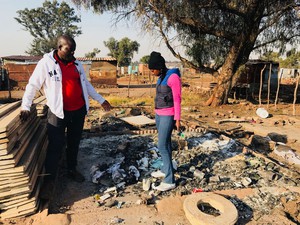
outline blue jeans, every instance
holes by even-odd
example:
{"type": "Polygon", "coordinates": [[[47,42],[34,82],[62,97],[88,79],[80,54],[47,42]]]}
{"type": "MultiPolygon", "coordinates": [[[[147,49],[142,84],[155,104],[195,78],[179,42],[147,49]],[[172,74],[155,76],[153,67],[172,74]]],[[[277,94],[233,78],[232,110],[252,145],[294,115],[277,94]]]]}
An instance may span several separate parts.
{"type": "Polygon", "coordinates": [[[157,131],[158,129],[158,148],[162,158],[163,164],[161,171],[166,174],[165,175],[164,182],[170,184],[171,184],[175,183],[174,172],[172,161],[172,154],[171,139],[172,131],[174,127],[175,123],[174,116],[161,116],[156,114],[155,116],[157,131]]]}

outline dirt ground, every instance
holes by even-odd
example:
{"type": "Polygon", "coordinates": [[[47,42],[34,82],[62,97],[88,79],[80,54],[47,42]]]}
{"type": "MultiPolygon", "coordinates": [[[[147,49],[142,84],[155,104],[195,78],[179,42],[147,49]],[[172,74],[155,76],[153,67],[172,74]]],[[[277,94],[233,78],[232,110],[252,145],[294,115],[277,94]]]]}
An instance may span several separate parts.
{"type": "MultiPolygon", "coordinates": [[[[79,170],[84,174],[87,179],[84,183],[76,183],[68,179],[64,173],[64,166],[62,166],[53,198],[49,203],[40,203],[45,207],[35,214],[24,218],[8,219],[0,222],[0,224],[7,225],[13,224],[22,225],[65,225],[69,224],[74,225],[93,225],[124,224],[133,225],[137,224],[158,225],[187,225],[191,224],[186,217],[183,208],[183,203],[186,196],[176,190],[170,194],[165,194],[161,193],[152,195],[141,190],[142,183],[140,181],[135,184],[126,186],[124,190],[102,205],[95,201],[95,191],[98,187],[90,180],[90,169],[92,165],[84,162],[94,163],[91,160],[91,154],[82,148],[79,154],[79,170]]],[[[291,104],[284,104],[264,106],[268,111],[270,116],[264,119],[259,117],[256,113],[258,105],[244,100],[236,100],[235,102],[215,108],[207,107],[201,102],[189,107],[183,107],[182,112],[183,122],[192,126],[197,122],[201,129],[211,130],[227,134],[232,134],[232,138],[235,138],[246,146],[250,145],[251,139],[251,135],[256,134],[265,137],[271,133],[275,133],[284,140],[287,145],[300,154],[300,142],[299,138],[300,120],[300,107],[297,105],[295,117],[292,115],[293,109],[291,104]],[[253,134],[240,136],[241,132],[231,132],[236,130],[242,130],[253,134]]],[[[300,224],[294,219],[290,220],[287,215],[286,211],[278,211],[274,210],[271,214],[262,216],[254,221],[250,219],[245,222],[239,222],[239,224],[249,224],[253,225],[266,224],[300,224]]],[[[148,95],[154,95],[155,90],[152,88],[126,88],[126,83],[123,88],[112,88],[100,89],[100,92],[105,95],[130,95],[130,97],[136,97],[148,95]]],[[[248,196],[250,196],[257,191],[255,188],[245,188],[243,189],[236,189],[216,191],[218,193],[230,196],[237,196],[241,201],[248,196]]],[[[299,183],[290,190],[289,187],[275,189],[279,192],[290,192],[292,190],[300,194],[299,183]]],[[[299,210],[300,201],[299,197],[294,206],[291,206],[290,212],[299,210]]],[[[14,93],[16,98],[23,94],[21,93],[14,93]]],[[[290,166],[295,171],[299,171],[299,168],[290,166]]],[[[284,159],[276,158],[285,163],[284,159]]],[[[90,124],[86,123],[86,130],[90,124]]],[[[89,134],[83,134],[85,138],[89,134]]],[[[266,156],[271,157],[267,153],[266,156]]]]}

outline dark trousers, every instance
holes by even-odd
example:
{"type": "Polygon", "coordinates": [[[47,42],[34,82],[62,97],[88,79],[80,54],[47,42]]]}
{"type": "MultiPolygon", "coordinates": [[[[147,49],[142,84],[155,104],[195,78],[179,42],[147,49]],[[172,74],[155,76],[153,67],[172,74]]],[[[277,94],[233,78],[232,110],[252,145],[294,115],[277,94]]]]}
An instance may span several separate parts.
{"type": "Polygon", "coordinates": [[[58,168],[59,162],[61,158],[63,149],[65,144],[65,138],[67,141],[66,152],[67,166],[69,170],[75,170],[77,163],[77,158],[80,141],[83,129],[84,121],[86,113],[86,109],[85,105],[78,110],[72,111],[64,111],[64,119],[61,119],[55,116],[49,109],[48,112],[48,117],[47,132],[49,144],[45,161],[45,169],[47,174],[50,174],[50,176],[46,176],[50,179],[54,179],[56,175],[58,168]]]}

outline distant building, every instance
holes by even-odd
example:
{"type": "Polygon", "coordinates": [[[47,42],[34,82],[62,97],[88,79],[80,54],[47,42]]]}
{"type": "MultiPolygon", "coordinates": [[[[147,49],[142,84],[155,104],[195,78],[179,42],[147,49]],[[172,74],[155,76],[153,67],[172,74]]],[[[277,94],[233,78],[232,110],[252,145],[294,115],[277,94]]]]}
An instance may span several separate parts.
{"type": "MultiPolygon", "coordinates": [[[[8,89],[8,87],[13,88],[17,88],[24,89],[30,77],[38,62],[43,56],[28,56],[14,55],[12,56],[8,56],[0,57],[1,65],[1,74],[0,90],[8,89]]],[[[117,85],[116,67],[117,63],[116,59],[109,57],[90,58],[78,57],[77,59],[82,62],[83,66],[88,78],[94,86],[109,85],[117,85]]]]}
{"type": "Polygon", "coordinates": [[[278,81],[278,75],[279,63],[271,61],[255,60],[250,60],[245,64],[246,68],[246,72],[242,73],[236,84],[236,86],[240,87],[244,87],[255,88],[253,89],[259,88],[261,78],[261,71],[262,73],[262,82],[263,86],[267,86],[270,77],[270,86],[271,90],[275,90],[277,89],[278,81]]]}
{"type": "Polygon", "coordinates": [[[279,73],[281,77],[281,78],[285,79],[283,78],[296,78],[299,71],[299,69],[291,68],[280,68],[280,73],[279,73]]]}
{"type": "Polygon", "coordinates": [[[117,86],[117,61],[115,58],[109,57],[86,58],[82,57],[78,57],[77,59],[82,62],[89,80],[95,87],[106,86],[117,86]]]}

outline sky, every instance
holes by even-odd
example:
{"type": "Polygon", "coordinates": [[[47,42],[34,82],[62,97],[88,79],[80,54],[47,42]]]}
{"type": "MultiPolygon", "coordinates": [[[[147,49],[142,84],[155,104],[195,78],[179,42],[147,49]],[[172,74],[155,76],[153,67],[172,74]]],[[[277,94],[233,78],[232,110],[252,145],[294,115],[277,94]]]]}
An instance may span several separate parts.
{"type": "MultiPolygon", "coordinates": [[[[103,41],[107,41],[111,37],[120,40],[125,37],[127,37],[133,41],[137,41],[140,45],[138,53],[134,53],[133,61],[138,61],[142,56],[149,55],[153,51],[161,52],[162,56],[168,61],[174,61],[175,59],[162,41],[156,37],[146,33],[143,33],[137,23],[129,22],[124,22],[114,25],[112,15],[108,14],[98,15],[92,13],[92,10],[81,9],[77,9],[70,0],[65,0],[70,6],[75,9],[77,15],[81,16],[81,22],[76,24],[77,26],[81,27],[82,34],[74,38],[77,44],[75,57],[83,57],[86,53],[91,52],[95,47],[102,51],[95,57],[106,57],[109,52],[107,48],[104,46],[103,41]]],[[[1,26],[0,39],[0,57],[15,55],[28,55],[24,52],[29,48],[33,38],[28,31],[25,31],[23,26],[13,18],[18,16],[16,12],[20,10],[37,8],[42,6],[44,0],[1,0],[0,15],[1,26]]],[[[62,0],[57,0],[60,4],[62,0]]]]}

